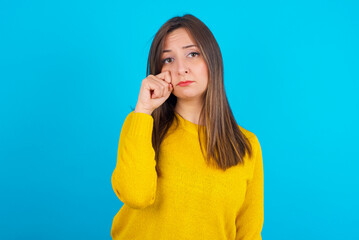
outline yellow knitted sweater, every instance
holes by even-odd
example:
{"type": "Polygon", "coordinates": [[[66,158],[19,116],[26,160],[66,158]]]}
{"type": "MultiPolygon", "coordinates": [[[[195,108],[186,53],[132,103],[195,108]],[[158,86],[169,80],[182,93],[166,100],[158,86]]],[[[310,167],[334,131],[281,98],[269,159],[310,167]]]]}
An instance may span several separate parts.
{"type": "Polygon", "coordinates": [[[161,176],[157,177],[155,155],[151,141],[153,126],[153,119],[151,115],[131,112],[126,118],[121,131],[119,142],[117,158],[117,164],[113,172],[111,180],[114,191],[118,197],[124,204],[112,221],[111,238],[118,240],[134,240],[138,239],[163,240],[204,240],[260,240],[264,216],[263,191],[263,168],[261,147],[255,134],[239,126],[242,131],[252,144],[253,154],[251,158],[246,155],[244,159],[245,163],[230,168],[225,171],[208,166],[201,152],[197,134],[198,126],[175,113],[179,123],[177,129],[173,123],[161,145],[159,165],[161,176]]]}

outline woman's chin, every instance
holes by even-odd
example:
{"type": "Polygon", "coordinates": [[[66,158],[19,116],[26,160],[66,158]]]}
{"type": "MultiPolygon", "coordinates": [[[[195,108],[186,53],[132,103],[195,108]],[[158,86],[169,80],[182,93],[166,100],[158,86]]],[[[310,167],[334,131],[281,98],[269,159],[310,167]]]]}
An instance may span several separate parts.
{"type": "Polygon", "coordinates": [[[198,94],[177,94],[179,95],[174,94],[177,98],[177,100],[181,100],[188,101],[195,100],[200,98],[200,95],[198,94]]]}

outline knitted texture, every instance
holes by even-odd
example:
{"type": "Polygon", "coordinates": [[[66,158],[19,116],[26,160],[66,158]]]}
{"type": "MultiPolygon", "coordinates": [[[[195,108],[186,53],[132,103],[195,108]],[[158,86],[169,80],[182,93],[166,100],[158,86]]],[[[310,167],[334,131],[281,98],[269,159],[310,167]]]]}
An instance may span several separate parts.
{"type": "Polygon", "coordinates": [[[155,152],[152,146],[153,117],[149,114],[130,112],[126,118],[122,128],[119,141],[116,166],[113,172],[111,180],[114,191],[118,198],[124,203],[122,207],[113,219],[111,233],[112,239],[151,240],[185,239],[192,240],[210,239],[223,240],[260,240],[264,216],[263,191],[263,167],[261,147],[255,134],[239,126],[241,130],[251,143],[253,152],[252,158],[245,156],[244,163],[230,168],[225,171],[208,165],[201,152],[198,138],[198,126],[176,114],[178,121],[178,126],[174,123],[169,130],[161,145],[158,165],[162,176],[157,176],[156,169],[155,152]]]}

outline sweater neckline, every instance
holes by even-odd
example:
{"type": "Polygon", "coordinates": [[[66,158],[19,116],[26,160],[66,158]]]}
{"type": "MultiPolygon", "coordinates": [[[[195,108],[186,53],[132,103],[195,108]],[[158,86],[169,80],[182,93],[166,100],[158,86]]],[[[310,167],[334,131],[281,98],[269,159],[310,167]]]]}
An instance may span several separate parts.
{"type": "Polygon", "coordinates": [[[184,118],[178,113],[174,111],[174,112],[177,117],[177,118],[179,121],[180,126],[181,126],[185,129],[197,135],[198,135],[198,129],[199,125],[192,122],[184,118]]]}

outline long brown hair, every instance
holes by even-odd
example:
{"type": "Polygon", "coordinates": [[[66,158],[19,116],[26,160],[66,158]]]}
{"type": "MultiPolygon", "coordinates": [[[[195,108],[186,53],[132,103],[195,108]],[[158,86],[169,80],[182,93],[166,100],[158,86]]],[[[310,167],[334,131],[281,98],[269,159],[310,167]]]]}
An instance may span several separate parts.
{"type": "MultiPolygon", "coordinates": [[[[162,68],[161,54],[167,34],[178,28],[183,28],[189,32],[196,41],[207,65],[209,73],[208,86],[204,96],[204,103],[200,113],[199,122],[204,123],[204,126],[198,125],[198,136],[202,153],[210,165],[215,160],[214,165],[224,170],[233,166],[244,163],[244,157],[246,153],[251,157],[252,153],[251,145],[246,137],[241,131],[237,124],[230,108],[224,88],[223,77],[223,62],[221,52],[218,44],[212,33],[204,23],[192,15],[187,14],[182,16],[173,17],[161,26],[153,39],[149,53],[147,65],[147,75],[151,74],[156,75],[160,73],[162,68]],[[203,135],[205,148],[203,152],[203,145],[201,139],[203,135]]],[[[159,159],[160,145],[173,122],[177,117],[174,112],[177,99],[176,95],[171,94],[169,98],[159,107],[152,112],[154,123],[152,139],[152,144],[155,151],[155,157],[158,164],[159,159]]],[[[161,175],[157,163],[156,167],[157,173],[161,175]]]]}

